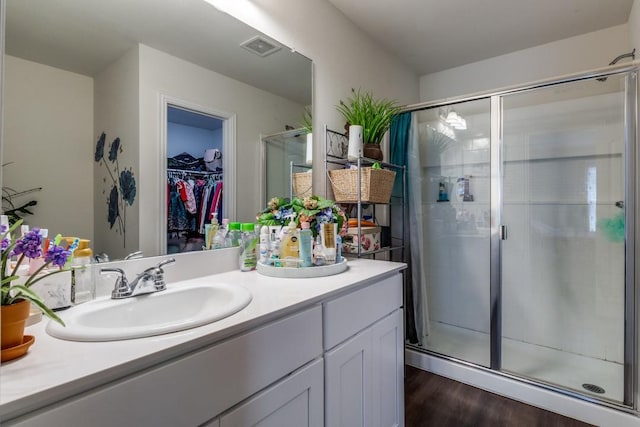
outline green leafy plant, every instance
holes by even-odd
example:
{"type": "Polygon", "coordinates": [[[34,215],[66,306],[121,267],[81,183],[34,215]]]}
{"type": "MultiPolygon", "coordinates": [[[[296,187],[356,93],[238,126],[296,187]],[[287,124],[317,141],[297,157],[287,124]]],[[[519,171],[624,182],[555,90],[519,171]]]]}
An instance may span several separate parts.
{"type": "Polygon", "coordinates": [[[265,210],[258,213],[257,217],[257,221],[260,225],[273,226],[277,225],[284,226],[288,225],[290,221],[294,221],[299,228],[302,222],[308,222],[315,238],[318,234],[322,223],[337,223],[338,232],[341,236],[345,236],[348,225],[346,214],[334,201],[317,196],[312,196],[303,198],[295,197],[291,200],[284,198],[275,197],[270,200],[265,210]]]}
{"type": "MultiPolygon", "coordinates": [[[[32,208],[36,206],[38,202],[35,200],[31,200],[20,205],[15,204],[15,199],[17,199],[34,192],[41,191],[43,187],[38,187],[25,190],[19,191],[7,186],[2,186],[2,208],[3,214],[8,216],[10,224],[13,224],[24,216],[29,215],[33,215],[32,208]]],[[[9,165],[13,164],[13,162],[2,164],[2,168],[9,165]]]]}
{"type": "Polygon", "coordinates": [[[306,106],[303,113],[301,127],[307,131],[307,133],[312,133],[312,113],[310,108],[306,106]]]}
{"type": "Polygon", "coordinates": [[[34,228],[19,239],[10,241],[9,236],[23,223],[19,220],[7,229],[5,225],[2,225],[0,276],[1,280],[0,305],[9,305],[26,299],[36,306],[48,317],[63,325],[65,324],[52,310],[47,307],[42,299],[30,287],[39,281],[54,274],[68,270],[65,266],[70,255],[70,251],[59,245],[51,245],[45,253],[42,249],[42,237],[38,228],[34,228]],[[33,260],[42,257],[44,258],[43,265],[32,274],[27,276],[22,284],[14,284],[12,283],[25,278],[17,274],[20,266],[25,259],[33,260]],[[10,266],[13,256],[17,257],[15,264],[10,266]]]}
{"type": "Polygon", "coordinates": [[[363,142],[366,144],[380,144],[384,135],[390,128],[393,117],[399,113],[401,108],[396,101],[384,99],[384,98],[377,99],[369,92],[362,92],[359,90],[352,89],[352,95],[346,102],[340,101],[336,108],[343,116],[349,125],[359,125],[363,127],[363,142]]]}

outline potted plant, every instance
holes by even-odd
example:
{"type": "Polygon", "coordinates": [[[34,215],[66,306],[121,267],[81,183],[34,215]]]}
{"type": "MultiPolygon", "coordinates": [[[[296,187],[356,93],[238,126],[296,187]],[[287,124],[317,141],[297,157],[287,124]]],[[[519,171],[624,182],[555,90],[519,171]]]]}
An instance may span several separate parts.
{"type": "Polygon", "coordinates": [[[357,125],[362,126],[362,138],[364,145],[363,156],[377,160],[382,160],[382,152],[380,148],[380,144],[384,135],[389,129],[391,125],[393,117],[399,113],[401,108],[396,101],[384,99],[384,98],[377,99],[369,92],[363,92],[352,89],[352,96],[348,99],[346,103],[341,100],[336,107],[346,120],[348,125],[357,125]]]}
{"type": "MultiPolygon", "coordinates": [[[[23,341],[25,322],[29,315],[31,304],[35,305],[47,316],[63,325],[65,324],[52,310],[47,307],[39,295],[30,289],[32,285],[49,276],[66,270],[65,266],[70,255],[70,251],[63,247],[55,244],[43,251],[43,241],[39,228],[34,228],[19,239],[10,241],[9,237],[21,224],[23,220],[19,220],[10,227],[3,225],[0,231],[2,235],[0,263],[1,290],[0,299],[1,347],[3,351],[22,345],[23,341]],[[26,277],[18,275],[19,268],[26,259],[32,262],[42,259],[42,265],[26,277]],[[11,257],[17,257],[15,264],[11,261],[11,257]],[[58,267],[53,271],[48,271],[52,267],[58,267]]],[[[10,360],[3,355],[3,361],[10,360]]],[[[22,355],[17,353],[16,357],[22,355]]]]}

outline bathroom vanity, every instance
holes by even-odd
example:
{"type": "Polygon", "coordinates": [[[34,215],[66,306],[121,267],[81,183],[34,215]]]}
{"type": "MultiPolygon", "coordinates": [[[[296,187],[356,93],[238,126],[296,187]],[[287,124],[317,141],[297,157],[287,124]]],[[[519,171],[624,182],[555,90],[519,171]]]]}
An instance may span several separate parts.
{"type": "Polygon", "coordinates": [[[26,357],[0,367],[2,386],[0,390],[0,418],[5,426],[122,425],[151,426],[249,426],[257,424],[269,426],[336,426],[340,425],[403,426],[403,355],[402,272],[406,264],[359,259],[349,261],[349,270],[339,275],[308,279],[283,279],[233,271],[207,276],[211,280],[245,287],[254,297],[249,305],[234,315],[213,323],[184,331],[144,338],[104,342],[80,342],[60,340],[46,335],[44,321],[27,329],[26,333],[36,336],[36,343],[26,357]]]}

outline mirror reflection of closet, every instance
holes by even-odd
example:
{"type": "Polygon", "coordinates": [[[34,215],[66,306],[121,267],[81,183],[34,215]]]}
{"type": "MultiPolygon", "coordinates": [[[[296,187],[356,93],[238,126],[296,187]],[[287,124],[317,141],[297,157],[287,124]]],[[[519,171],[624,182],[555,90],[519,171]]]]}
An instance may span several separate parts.
{"type": "Polygon", "coordinates": [[[222,188],[223,184],[223,131],[224,119],[206,113],[169,105],[167,111],[167,233],[166,244],[167,254],[204,250],[205,224],[211,223],[212,217],[221,223],[223,212],[222,188]]]}

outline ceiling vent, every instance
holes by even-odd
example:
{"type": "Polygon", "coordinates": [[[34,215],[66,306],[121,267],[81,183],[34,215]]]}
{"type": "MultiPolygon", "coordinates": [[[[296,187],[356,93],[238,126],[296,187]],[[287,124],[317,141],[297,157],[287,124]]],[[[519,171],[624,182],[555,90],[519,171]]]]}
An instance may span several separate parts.
{"type": "Polygon", "coordinates": [[[262,36],[256,36],[242,43],[241,42],[241,46],[251,52],[259,56],[264,57],[276,52],[282,48],[274,42],[269,40],[268,40],[262,36]]]}

